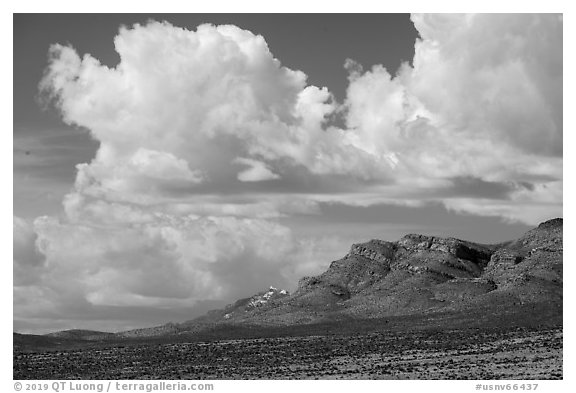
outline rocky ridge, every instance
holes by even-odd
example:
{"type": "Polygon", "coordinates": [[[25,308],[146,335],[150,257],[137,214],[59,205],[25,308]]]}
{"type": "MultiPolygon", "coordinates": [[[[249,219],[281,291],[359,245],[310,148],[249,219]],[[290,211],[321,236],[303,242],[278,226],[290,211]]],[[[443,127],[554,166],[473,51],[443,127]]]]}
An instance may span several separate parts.
{"type": "Polygon", "coordinates": [[[304,277],[299,281],[297,290],[293,294],[261,308],[231,315],[227,321],[241,323],[284,324],[313,323],[318,321],[353,318],[379,317],[472,309],[481,305],[494,305],[498,307],[512,307],[523,304],[549,302],[561,309],[562,299],[562,219],[552,219],[541,224],[517,240],[494,245],[485,245],[457,239],[411,234],[393,242],[373,239],[365,243],[354,244],[342,259],[332,262],[327,270],[318,276],[304,277]]]}

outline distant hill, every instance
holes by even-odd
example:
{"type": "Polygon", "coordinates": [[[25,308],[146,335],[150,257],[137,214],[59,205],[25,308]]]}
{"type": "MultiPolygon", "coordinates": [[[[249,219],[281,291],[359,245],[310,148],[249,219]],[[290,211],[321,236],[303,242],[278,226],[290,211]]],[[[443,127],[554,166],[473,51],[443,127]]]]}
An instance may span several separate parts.
{"type": "Polygon", "coordinates": [[[433,326],[436,314],[448,321],[451,314],[468,323],[497,319],[510,324],[514,319],[536,323],[562,323],[563,220],[558,218],[544,222],[518,239],[493,245],[485,245],[457,239],[410,234],[396,241],[373,240],[351,246],[349,253],[339,260],[333,261],[325,272],[317,276],[302,278],[293,294],[274,288],[237,301],[220,310],[214,310],[201,317],[180,324],[172,323],[152,328],[139,329],[115,334],[75,330],[51,334],[47,337],[87,340],[102,340],[128,338],[182,336],[210,330],[226,331],[230,327],[283,327],[385,318],[417,317],[433,326]]]}
{"type": "Polygon", "coordinates": [[[61,347],[69,348],[75,346],[81,346],[83,345],[88,341],[80,339],[74,339],[54,337],[50,335],[37,335],[13,333],[13,347],[14,351],[39,351],[61,347]]]}
{"type": "Polygon", "coordinates": [[[68,330],[51,333],[44,336],[51,337],[68,339],[85,340],[93,341],[96,340],[100,340],[114,337],[114,333],[111,333],[89,330],[71,329],[73,330],[68,330]]]}

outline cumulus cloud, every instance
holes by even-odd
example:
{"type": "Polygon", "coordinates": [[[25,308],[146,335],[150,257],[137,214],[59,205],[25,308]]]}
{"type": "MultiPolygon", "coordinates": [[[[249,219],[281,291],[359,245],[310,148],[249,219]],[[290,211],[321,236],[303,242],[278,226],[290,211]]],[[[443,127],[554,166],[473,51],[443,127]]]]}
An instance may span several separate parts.
{"type": "Polygon", "coordinates": [[[34,229],[33,225],[19,217],[13,216],[13,258],[14,286],[25,286],[34,284],[39,278],[40,271],[45,262],[44,256],[39,247],[38,237],[34,229]]]}
{"type": "Polygon", "coordinates": [[[32,226],[28,222],[21,218],[14,216],[13,219],[13,240],[14,262],[24,265],[32,265],[32,266],[40,264],[42,259],[40,254],[37,249],[36,244],[37,237],[32,226]]]}
{"type": "Polygon", "coordinates": [[[267,180],[271,180],[280,178],[280,176],[274,173],[267,167],[265,163],[256,160],[245,158],[237,158],[232,162],[239,164],[248,166],[249,168],[243,171],[238,174],[238,180],[245,182],[254,182],[267,180]]]}
{"type": "MultiPolygon", "coordinates": [[[[94,162],[79,168],[80,177],[94,177],[94,186],[101,192],[111,192],[109,183],[122,176],[113,174],[115,167],[130,167],[132,183],[138,183],[146,170],[144,152],[155,152],[155,162],[163,153],[161,165],[177,166],[179,171],[189,169],[192,182],[205,177],[213,183],[231,181],[236,156],[260,162],[265,160],[286,166],[302,166],[317,174],[363,172],[370,169],[371,159],[361,151],[343,145],[344,131],[336,129],[325,130],[322,125],[337,106],[328,90],[306,85],[306,74],[282,66],[269,50],[264,38],[234,26],[201,25],[194,31],[178,28],[166,23],[151,22],[144,26],[136,25],[131,28],[122,28],[114,40],[121,61],[115,68],[108,68],[90,55],[80,56],[72,47],[55,44],[50,48],[50,62],[40,86],[45,97],[52,98],[61,111],[65,122],[88,128],[101,145],[94,162]],[[347,165],[353,155],[357,165],[347,165]]],[[[262,174],[263,167],[259,164],[244,178],[262,174]]]]}
{"type": "Polygon", "coordinates": [[[541,179],[537,183],[562,180],[562,20],[557,15],[528,14],[412,15],[419,36],[412,65],[404,64],[394,76],[380,64],[367,70],[350,58],[344,66],[349,70],[349,86],[343,108],[337,104],[328,89],[306,85],[306,74],[283,67],[270,51],[263,37],[234,26],[201,25],[194,32],[158,22],[121,28],[114,42],[121,62],[111,69],[89,55],[81,56],[70,46],[52,45],[49,65],[40,87],[57,104],[66,122],[88,128],[101,145],[92,163],[79,165],[75,193],[127,203],[161,203],[208,190],[245,191],[241,183],[258,183],[269,179],[292,184],[295,177],[305,178],[300,184],[317,184],[319,176],[342,176],[341,182],[363,182],[389,186],[389,195],[420,188],[422,196],[431,188],[454,186],[450,179],[474,178],[484,182],[515,183],[541,179]],[[329,124],[330,117],[344,112],[345,130],[329,124]],[[249,167],[239,172],[239,165],[249,167]]]}
{"type": "Polygon", "coordinates": [[[485,134],[489,138],[500,139],[502,143],[514,145],[521,151],[542,155],[562,156],[562,24],[557,15],[513,14],[479,15],[414,15],[412,19],[422,38],[416,45],[414,68],[408,82],[413,92],[425,106],[437,114],[440,124],[448,123],[457,132],[470,135],[485,134]]]}
{"type": "MultiPolygon", "coordinates": [[[[346,61],[350,81],[346,104],[348,111],[347,126],[354,131],[347,136],[350,144],[370,154],[389,159],[394,163],[393,177],[401,183],[420,184],[422,192],[442,186],[454,189],[452,179],[473,178],[485,183],[517,184],[528,179],[540,178],[539,185],[562,181],[562,24],[557,15],[486,15],[413,15],[412,19],[421,38],[416,41],[413,65],[404,64],[394,77],[379,64],[365,72],[351,60],[346,61]]],[[[525,213],[515,207],[518,199],[530,199],[537,205],[542,187],[531,187],[531,192],[517,188],[522,194],[508,193],[500,203],[502,209],[496,214],[532,223],[536,220],[547,218],[552,211],[539,208],[540,214],[525,213]]],[[[483,203],[460,203],[471,212],[484,213],[483,203]]],[[[554,194],[556,207],[562,203],[561,195],[554,194]]],[[[447,198],[446,205],[454,206],[454,198],[447,198]]]]}
{"type": "Polygon", "coordinates": [[[270,51],[264,38],[234,26],[201,25],[194,32],[157,22],[121,29],[114,42],[121,61],[115,68],[106,67],[89,55],[80,57],[73,48],[55,44],[51,49],[51,60],[40,88],[55,101],[66,122],[88,128],[101,145],[92,163],[79,165],[75,188],[78,194],[123,203],[175,203],[209,189],[246,192],[241,183],[259,183],[270,179],[286,185],[301,177],[300,184],[318,184],[318,176],[343,176],[339,182],[366,182],[389,186],[387,195],[420,189],[422,198],[437,187],[454,188],[450,179],[474,178],[484,182],[515,183],[537,177],[558,180],[562,178],[562,24],[556,15],[414,15],[412,19],[422,38],[416,41],[413,65],[404,64],[394,76],[379,64],[367,70],[349,58],[345,65],[350,74],[345,109],[346,130],[330,125],[327,120],[342,109],[327,89],[306,85],[306,74],[283,67],[270,51]]]}

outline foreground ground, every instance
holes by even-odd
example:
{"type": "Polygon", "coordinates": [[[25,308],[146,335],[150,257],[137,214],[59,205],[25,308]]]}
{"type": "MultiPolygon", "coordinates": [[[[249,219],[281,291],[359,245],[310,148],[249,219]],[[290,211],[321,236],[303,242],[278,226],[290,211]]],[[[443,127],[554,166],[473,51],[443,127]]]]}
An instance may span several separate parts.
{"type": "Polygon", "coordinates": [[[104,344],[86,348],[74,348],[37,352],[14,352],[14,379],[330,379],[562,379],[562,329],[558,327],[533,328],[517,327],[513,328],[481,328],[452,330],[394,331],[359,334],[332,334],[290,337],[249,338],[203,342],[152,343],[104,344]]]}

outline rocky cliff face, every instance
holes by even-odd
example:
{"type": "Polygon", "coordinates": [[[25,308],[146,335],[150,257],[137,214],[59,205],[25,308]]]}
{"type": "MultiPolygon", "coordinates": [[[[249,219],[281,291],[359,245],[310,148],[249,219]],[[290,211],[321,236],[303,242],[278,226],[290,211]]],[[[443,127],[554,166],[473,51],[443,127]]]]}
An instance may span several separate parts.
{"type": "Polygon", "coordinates": [[[489,263],[484,272],[484,276],[494,281],[501,292],[512,292],[517,296],[520,302],[529,302],[539,298],[562,300],[563,244],[563,230],[562,219],[555,219],[543,223],[517,240],[504,245],[493,253],[489,263]]]}

